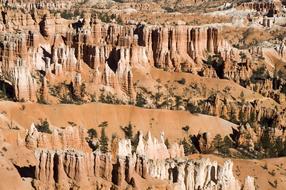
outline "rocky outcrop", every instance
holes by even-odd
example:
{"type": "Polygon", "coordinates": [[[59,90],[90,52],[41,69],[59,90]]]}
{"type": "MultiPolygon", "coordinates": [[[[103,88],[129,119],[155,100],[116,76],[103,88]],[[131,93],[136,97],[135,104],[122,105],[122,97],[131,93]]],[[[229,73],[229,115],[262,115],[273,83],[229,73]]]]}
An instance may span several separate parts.
{"type": "Polygon", "coordinates": [[[79,187],[86,189],[91,189],[95,187],[101,186],[108,190],[111,186],[111,169],[112,165],[111,163],[110,156],[106,155],[98,154],[92,154],[84,153],[80,151],[70,150],[56,150],[58,151],[50,150],[36,150],[36,158],[38,159],[39,163],[36,168],[34,184],[37,189],[55,188],[55,189],[79,187]],[[97,178],[102,178],[104,182],[97,180],[97,178]]]}
{"type": "Polygon", "coordinates": [[[172,158],[183,157],[184,155],[184,151],[182,145],[180,146],[176,143],[170,147],[172,148],[168,150],[166,145],[165,144],[164,134],[162,132],[159,140],[155,139],[157,138],[152,138],[151,134],[152,133],[148,132],[147,136],[147,140],[148,141],[144,142],[142,133],[140,133],[139,137],[139,141],[136,150],[136,154],[143,157],[143,156],[147,158],[145,159],[158,160],[163,160],[168,158],[172,158]]]}
{"type": "MultiPolygon", "coordinates": [[[[118,156],[114,164],[111,163],[111,157],[98,152],[90,153],[85,153],[73,150],[56,151],[50,150],[39,150],[36,151],[36,156],[39,162],[38,166],[36,167],[35,180],[34,182],[37,189],[54,187],[69,188],[73,185],[89,189],[96,184],[100,182],[99,178],[105,180],[105,187],[109,188],[112,183],[119,187],[123,187],[127,184],[132,186],[136,182],[133,177],[135,172],[145,179],[150,178],[154,178],[162,180],[166,180],[173,184],[174,188],[179,190],[206,189],[222,188],[224,190],[228,189],[239,190],[243,189],[240,183],[234,176],[232,170],[232,161],[226,161],[223,166],[219,166],[218,164],[207,159],[187,161],[183,160],[146,160],[142,162],[142,157],[131,156],[125,157],[118,156]]],[[[247,176],[243,190],[255,190],[253,178],[247,176]]]]}
{"type": "Polygon", "coordinates": [[[7,1],[7,5],[8,5],[14,8],[22,8],[28,11],[30,11],[36,9],[42,9],[46,8],[50,10],[70,10],[75,3],[80,3],[84,1],[80,0],[64,1],[53,1],[47,0],[49,1],[39,1],[41,2],[33,1],[24,1],[26,2],[18,1],[7,1]]]}
{"type": "Polygon", "coordinates": [[[251,1],[249,2],[245,2],[241,3],[238,7],[239,9],[248,10],[254,10],[263,14],[272,14],[273,17],[273,14],[277,14],[280,10],[282,6],[281,1],[279,4],[279,1],[274,2],[263,2],[255,1],[251,1]]]}
{"type": "MultiPolygon", "coordinates": [[[[130,139],[122,139],[117,141],[113,154],[107,153],[102,153],[98,150],[91,152],[88,146],[87,134],[84,129],[76,127],[68,127],[64,129],[52,128],[50,134],[46,134],[38,131],[33,123],[26,136],[25,143],[28,148],[35,151],[35,155],[38,162],[35,167],[35,171],[33,183],[36,189],[59,188],[71,188],[76,186],[81,188],[88,189],[97,188],[101,186],[108,189],[114,185],[119,188],[130,186],[135,187],[138,179],[133,177],[136,175],[145,180],[153,178],[164,181],[168,181],[173,185],[174,189],[186,190],[191,189],[208,189],[219,188],[226,189],[241,190],[241,184],[234,176],[232,172],[232,163],[230,160],[225,162],[222,167],[216,162],[208,159],[194,160],[187,160],[184,156],[182,147],[175,144],[169,150],[164,143],[164,134],[162,133],[159,140],[153,138],[149,131],[146,142],[141,132],[139,136],[139,141],[135,152],[133,152],[130,139]]],[[[253,178],[249,177],[245,181],[245,189],[252,190],[254,186],[253,178]]]]}
{"type": "Polygon", "coordinates": [[[151,176],[157,178],[162,179],[169,180],[174,183],[176,189],[182,190],[203,189],[214,189],[218,188],[222,189],[255,189],[253,178],[249,177],[246,178],[244,188],[242,187],[240,183],[234,176],[232,169],[233,163],[229,160],[225,162],[223,166],[219,166],[216,162],[213,162],[208,159],[200,159],[202,160],[183,161],[173,162],[175,161],[159,162],[152,162],[149,166],[149,171],[151,176]]]}
{"type": "Polygon", "coordinates": [[[35,101],[36,99],[36,90],[35,90],[37,85],[35,79],[33,79],[27,67],[26,67],[20,63],[20,65],[14,68],[14,73],[12,74],[14,78],[13,79],[13,84],[15,91],[15,95],[18,100],[25,101],[32,100],[30,101],[35,101]]]}
{"type": "Polygon", "coordinates": [[[248,176],[245,178],[244,187],[243,185],[243,190],[255,190],[256,189],[255,185],[254,178],[250,176],[248,176]]]}
{"type": "MultiPolygon", "coordinates": [[[[137,25],[126,25],[122,26],[114,23],[107,24],[102,22],[96,17],[91,17],[90,14],[85,14],[83,19],[70,25],[57,15],[53,16],[47,10],[39,11],[34,12],[32,16],[23,18],[24,22],[30,23],[30,26],[21,31],[19,35],[14,36],[13,30],[2,33],[0,60],[1,70],[6,80],[11,81],[14,76],[8,77],[9,72],[17,66],[19,61],[17,57],[20,57],[21,66],[27,68],[26,74],[25,84],[16,84],[22,87],[13,86],[19,95],[16,99],[22,98],[23,95],[25,100],[30,100],[35,101],[36,98],[28,95],[27,90],[31,94],[39,94],[41,88],[33,87],[31,80],[37,80],[40,71],[46,78],[47,82],[62,78],[71,81],[70,74],[86,72],[84,64],[88,65],[91,70],[92,75],[85,79],[93,82],[93,83],[111,87],[116,91],[131,97],[135,96],[133,81],[133,67],[148,73],[150,67],[154,66],[168,70],[179,71],[187,71],[196,73],[201,67],[203,57],[206,56],[206,52],[211,54],[216,53],[222,48],[227,48],[227,43],[219,36],[219,29],[212,27],[192,27],[188,26],[184,23],[180,22],[175,26],[148,26],[143,24],[137,25]]],[[[8,13],[3,15],[6,26],[9,23],[19,26],[20,21],[13,22],[6,17],[8,13]]]]}
{"type": "Polygon", "coordinates": [[[90,151],[90,149],[87,143],[86,142],[87,133],[86,129],[82,128],[74,127],[70,126],[64,129],[56,128],[52,129],[52,130],[51,134],[47,133],[39,132],[37,128],[36,128],[34,124],[32,124],[30,129],[27,132],[25,139],[26,146],[31,149],[43,148],[60,149],[58,150],[66,149],[71,147],[75,149],[86,151],[90,151]]]}

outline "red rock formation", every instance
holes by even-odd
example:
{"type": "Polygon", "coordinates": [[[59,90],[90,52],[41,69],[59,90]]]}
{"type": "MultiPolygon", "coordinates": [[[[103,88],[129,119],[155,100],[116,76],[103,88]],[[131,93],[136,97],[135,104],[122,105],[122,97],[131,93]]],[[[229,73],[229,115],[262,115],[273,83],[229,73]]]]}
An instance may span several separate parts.
{"type": "MultiPolygon", "coordinates": [[[[179,71],[183,70],[196,72],[201,66],[202,60],[207,50],[210,53],[217,53],[220,47],[225,48],[216,28],[198,27],[188,27],[184,23],[180,23],[176,26],[161,26],[127,25],[121,26],[114,23],[109,24],[101,23],[97,17],[91,18],[89,14],[85,14],[83,20],[76,23],[72,26],[68,26],[66,22],[62,22],[59,15],[53,16],[46,10],[39,10],[34,12],[33,19],[31,17],[21,18],[24,23],[30,23],[32,29],[28,28],[24,30],[16,37],[11,37],[12,33],[7,32],[2,34],[4,39],[3,44],[0,49],[1,61],[1,70],[4,74],[6,80],[12,83],[17,94],[16,99],[21,99],[34,101],[36,92],[43,88],[35,86],[35,82],[33,82],[38,70],[45,72],[47,82],[55,78],[59,78],[65,76],[71,72],[87,72],[82,69],[85,63],[95,72],[91,80],[98,84],[112,87],[118,91],[129,96],[134,97],[135,93],[133,87],[133,77],[132,68],[137,68],[147,72],[152,65],[169,70],[179,71]],[[17,65],[18,56],[23,60],[19,64],[26,68],[18,72],[18,76],[9,76],[10,70],[17,65]],[[23,70],[27,73],[26,79],[21,81],[26,84],[20,84],[13,82],[12,78],[20,78],[19,72],[24,72],[23,70]],[[34,27],[39,27],[39,30],[35,30],[34,27]]],[[[5,15],[4,19],[7,24],[12,23],[5,15]]],[[[19,21],[17,20],[14,24],[19,27],[19,21]]]]}

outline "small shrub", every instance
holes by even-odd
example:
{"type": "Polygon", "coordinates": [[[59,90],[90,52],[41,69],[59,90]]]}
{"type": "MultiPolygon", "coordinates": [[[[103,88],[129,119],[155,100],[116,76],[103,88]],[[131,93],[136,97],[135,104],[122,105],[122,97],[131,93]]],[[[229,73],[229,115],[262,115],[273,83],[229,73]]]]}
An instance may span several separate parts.
{"type": "Polygon", "coordinates": [[[273,171],[269,171],[268,173],[273,176],[275,176],[276,175],[275,170],[271,170],[273,171]]]}
{"type": "Polygon", "coordinates": [[[266,165],[261,166],[263,169],[268,170],[268,167],[266,163],[264,164],[266,165]]]}
{"type": "Polygon", "coordinates": [[[77,124],[72,121],[68,121],[68,124],[72,126],[73,127],[77,126],[77,124]]]}
{"type": "Polygon", "coordinates": [[[39,132],[44,133],[46,133],[51,134],[52,132],[49,127],[49,123],[46,118],[45,120],[40,119],[40,123],[35,125],[35,126],[39,132]]]}
{"type": "Polygon", "coordinates": [[[41,96],[37,98],[37,103],[42,104],[48,104],[48,102],[42,97],[44,96],[41,96]]]}
{"type": "Polygon", "coordinates": [[[181,146],[182,144],[184,149],[184,154],[187,156],[193,153],[194,151],[194,146],[193,148],[192,144],[190,144],[185,138],[180,142],[181,146]]]}
{"type": "Polygon", "coordinates": [[[89,138],[94,139],[92,138],[97,138],[97,131],[93,128],[92,128],[87,131],[89,138]]]}
{"type": "Polygon", "coordinates": [[[278,184],[277,180],[272,181],[274,182],[268,181],[268,182],[272,187],[276,189],[278,185],[278,184]]]}
{"type": "Polygon", "coordinates": [[[184,78],[181,79],[177,81],[177,82],[182,85],[184,85],[186,83],[186,79],[184,78]]]}
{"type": "Polygon", "coordinates": [[[201,109],[197,106],[191,103],[188,103],[187,105],[187,109],[190,113],[194,114],[197,113],[201,113],[201,109]]]}
{"type": "Polygon", "coordinates": [[[21,105],[20,110],[24,111],[26,107],[25,105],[21,105]]]}
{"type": "Polygon", "coordinates": [[[136,96],[136,104],[135,105],[139,107],[143,107],[147,104],[147,100],[145,98],[142,93],[138,93],[136,96]]]}
{"type": "Polygon", "coordinates": [[[132,125],[130,121],[128,125],[123,127],[124,126],[120,126],[121,129],[124,133],[126,139],[132,139],[133,137],[133,128],[136,127],[132,125]]]}
{"type": "Polygon", "coordinates": [[[182,126],[182,130],[187,133],[188,133],[190,127],[187,125],[183,127],[182,126]]]}

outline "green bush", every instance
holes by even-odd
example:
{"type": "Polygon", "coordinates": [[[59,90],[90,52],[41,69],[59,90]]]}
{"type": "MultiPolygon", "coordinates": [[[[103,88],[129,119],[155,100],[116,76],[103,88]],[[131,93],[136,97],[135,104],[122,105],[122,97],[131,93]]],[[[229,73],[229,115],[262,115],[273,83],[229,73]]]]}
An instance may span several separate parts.
{"type": "Polygon", "coordinates": [[[132,139],[133,137],[133,128],[134,128],[136,127],[132,125],[130,121],[128,125],[123,127],[124,126],[120,126],[121,129],[124,133],[126,139],[132,139]]]}
{"type": "Polygon", "coordinates": [[[89,138],[94,139],[92,138],[97,138],[97,131],[93,128],[92,128],[87,131],[89,138]]]}
{"type": "Polygon", "coordinates": [[[35,126],[39,132],[44,133],[46,133],[51,134],[52,132],[49,127],[49,123],[46,118],[45,120],[40,119],[40,123],[35,125],[35,126]]]}
{"type": "Polygon", "coordinates": [[[100,144],[99,147],[101,152],[103,153],[107,153],[108,151],[108,142],[109,140],[106,134],[105,129],[107,126],[108,128],[108,122],[106,121],[102,122],[98,127],[102,128],[101,129],[101,136],[99,140],[100,144]]]}
{"type": "Polygon", "coordinates": [[[177,82],[182,85],[184,85],[186,83],[186,79],[184,78],[181,79],[177,81],[177,82]]]}

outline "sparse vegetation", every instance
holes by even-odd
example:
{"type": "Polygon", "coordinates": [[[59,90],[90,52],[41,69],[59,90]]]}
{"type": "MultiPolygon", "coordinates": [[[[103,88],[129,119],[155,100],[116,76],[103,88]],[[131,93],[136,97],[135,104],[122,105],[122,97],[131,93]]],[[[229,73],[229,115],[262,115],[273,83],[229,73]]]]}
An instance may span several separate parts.
{"type": "Polygon", "coordinates": [[[185,139],[187,138],[185,138],[179,143],[183,145],[184,150],[184,154],[187,156],[193,153],[194,153],[194,148],[192,143],[189,143],[191,142],[185,139]]]}
{"type": "Polygon", "coordinates": [[[177,81],[177,82],[182,85],[185,85],[186,84],[186,80],[187,79],[183,78],[177,81]]]}
{"type": "Polygon", "coordinates": [[[182,129],[187,135],[190,127],[187,125],[183,127],[182,128],[182,129]]]}
{"type": "Polygon", "coordinates": [[[132,125],[130,121],[128,125],[123,127],[124,126],[120,126],[121,129],[124,133],[126,139],[132,139],[133,137],[133,128],[134,128],[136,127],[132,125]]]}
{"type": "Polygon", "coordinates": [[[35,126],[39,132],[44,133],[46,133],[51,134],[52,132],[50,128],[49,127],[49,121],[48,123],[47,119],[40,119],[40,123],[36,124],[35,125],[35,126]]]}
{"type": "Polygon", "coordinates": [[[147,102],[143,94],[142,93],[138,93],[136,96],[136,106],[140,107],[144,107],[147,103],[147,102]]]}
{"type": "Polygon", "coordinates": [[[92,139],[97,138],[97,131],[93,128],[89,129],[88,128],[87,134],[88,132],[88,137],[92,139]]]}
{"type": "Polygon", "coordinates": [[[107,153],[109,149],[108,148],[108,141],[109,141],[107,136],[105,130],[108,126],[108,123],[109,122],[105,121],[101,123],[101,125],[100,123],[98,127],[101,128],[101,135],[99,141],[100,145],[99,146],[100,151],[103,153],[107,153]]]}

